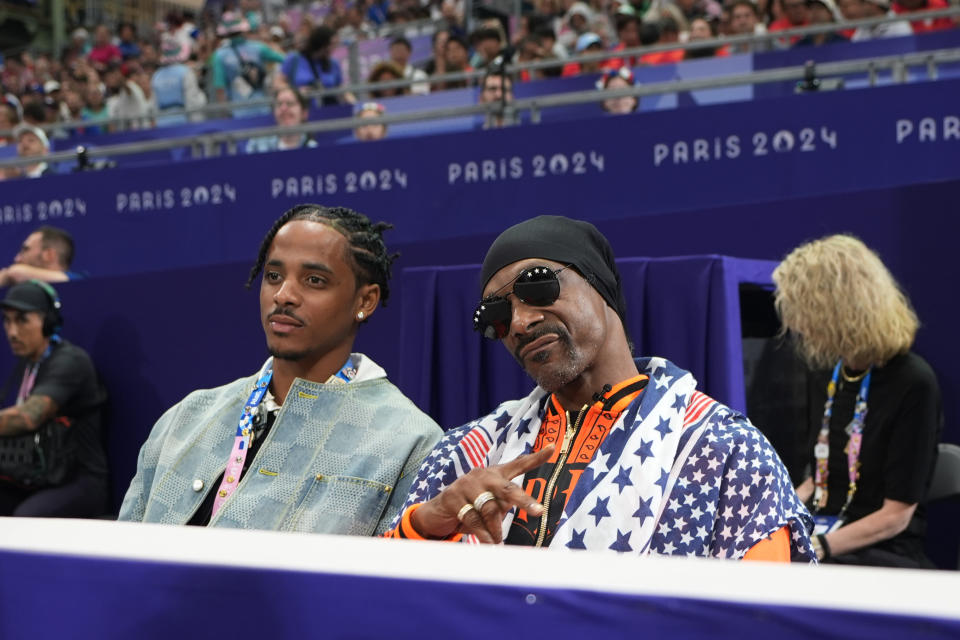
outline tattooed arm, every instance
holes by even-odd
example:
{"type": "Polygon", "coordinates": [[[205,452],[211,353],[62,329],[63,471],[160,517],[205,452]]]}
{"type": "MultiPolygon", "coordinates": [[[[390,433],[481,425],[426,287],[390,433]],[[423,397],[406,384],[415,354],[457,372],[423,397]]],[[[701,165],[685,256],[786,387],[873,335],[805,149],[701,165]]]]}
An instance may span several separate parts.
{"type": "Polygon", "coordinates": [[[0,410],[0,436],[15,436],[36,430],[42,424],[56,415],[58,405],[47,395],[30,395],[22,405],[0,410]]]}

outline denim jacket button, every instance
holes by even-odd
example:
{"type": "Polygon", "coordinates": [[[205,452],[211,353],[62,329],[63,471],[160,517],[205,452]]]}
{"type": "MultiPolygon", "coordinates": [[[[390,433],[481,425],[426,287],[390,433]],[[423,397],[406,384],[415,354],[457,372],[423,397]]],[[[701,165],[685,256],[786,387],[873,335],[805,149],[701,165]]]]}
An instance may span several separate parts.
{"type": "Polygon", "coordinates": [[[204,482],[200,479],[195,479],[192,484],[192,489],[196,492],[200,492],[204,487],[204,482]]]}

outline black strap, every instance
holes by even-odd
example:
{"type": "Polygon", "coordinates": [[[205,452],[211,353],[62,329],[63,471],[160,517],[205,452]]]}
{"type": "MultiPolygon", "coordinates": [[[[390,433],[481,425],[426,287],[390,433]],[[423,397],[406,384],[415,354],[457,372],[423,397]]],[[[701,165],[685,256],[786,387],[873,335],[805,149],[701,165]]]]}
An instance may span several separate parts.
{"type": "Polygon", "coordinates": [[[603,404],[603,411],[610,411],[618,401],[632,394],[645,388],[650,378],[644,377],[644,378],[626,386],[609,396],[604,395],[610,390],[606,388],[598,401],[602,400],[603,404]]]}
{"type": "Polygon", "coordinates": [[[311,58],[306,58],[309,64],[313,75],[316,82],[322,86],[322,81],[318,72],[317,71],[316,66],[314,61],[311,56],[311,58]]]}
{"type": "Polygon", "coordinates": [[[256,87],[249,81],[244,72],[244,65],[248,64],[256,66],[260,71],[261,75],[264,72],[261,66],[257,63],[248,61],[244,59],[233,41],[231,39],[231,48],[237,57],[240,68],[240,76],[247,84],[254,92],[262,87],[256,87]]]}

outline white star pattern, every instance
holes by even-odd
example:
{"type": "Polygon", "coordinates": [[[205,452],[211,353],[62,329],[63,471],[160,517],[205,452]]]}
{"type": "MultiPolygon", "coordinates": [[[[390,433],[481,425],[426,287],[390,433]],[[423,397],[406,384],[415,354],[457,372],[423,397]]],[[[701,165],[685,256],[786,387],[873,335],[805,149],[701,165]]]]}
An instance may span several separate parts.
{"type": "MultiPolygon", "coordinates": [[[[794,493],[785,469],[767,441],[740,415],[711,400],[693,423],[681,427],[696,386],[691,376],[660,357],[638,361],[638,369],[648,371],[654,383],[640,395],[640,408],[621,415],[632,416],[630,422],[620,419],[570,496],[551,545],[624,552],[693,555],[740,558],[755,544],[786,525],[790,529],[793,558],[808,561],[813,554],[806,531],[811,520],[794,493]],[[675,466],[673,458],[695,432],[698,438],[687,460],[675,466]],[[620,486],[624,476],[610,470],[630,469],[631,485],[620,486]],[[643,449],[641,442],[653,442],[642,461],[634,452],[643,449]],[[598,501],[602,501],[610,515],[596,519],[598,501]],[[660,469],[676,469],[671,478],[660,469]],[[660,495],[669,486],[669,495],[660,495]]],[[[433,497],[475,466],[480,458],[465,456],[459,441],[473,429],[481,426],[487,442],[484,464],[500,464],[530,449],[539,431],[545,394],[536,390],[524,399],[505,403],[493,413],[463,427],[449,431],[420,468],[407,506],[433,497]]]]}
{"type": "Polygon", "coordinates": [[[665,389],[669,388],[669,384],[673,378],[662,373],[659,377],[654,379],[655,384],[655,388],[660,389],[665,389]]]}

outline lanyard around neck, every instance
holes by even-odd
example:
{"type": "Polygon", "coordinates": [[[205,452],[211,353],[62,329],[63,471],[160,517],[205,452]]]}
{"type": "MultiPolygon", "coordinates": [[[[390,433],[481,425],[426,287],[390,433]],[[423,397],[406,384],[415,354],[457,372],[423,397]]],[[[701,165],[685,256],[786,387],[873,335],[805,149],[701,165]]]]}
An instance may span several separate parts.
{"type": "MultiPolygon", "coordinates": [[[[217,513],[223,504],[237,488],[254,435],[253,421],[260,405],[267,393],[273,374],[273,358],[269,358],[264,365],[253,389],[244,405],[237,428],[234,444],[215,498],[211,514],[211,518],[217,513]]],[[[346,384],[356,377],[356,370],[352,365],[352,360],[349,358],[337,373],[331,376],[326,382],[346,384]]]]}
{"type": "Polygon", "coordinates": [[[35,362],[31,363],[27,362],[25,366],[24,373],[20,388],[17,395],[16,406],[22,405],[31,394],[36,382],[39,368],[43,361],[47,359],[50,355],[54,346],[59,340],[59,336],[52,336],[49,343],[41,357],[35,362]]]}
{"type": "MultiPolygon", "coordinates": [[[[815,512],[826,507],[828,499],[828,491],[829,431],[835,393],[843,361],[839,361],[834,368],[831,380],[827,387],[827,396],[822,423],[814,453],[816,459],[814,505],[815,512]]],[[[855,402],[853,419],[850,425],[850,432],[847,447],[848,476],[849,482],[846,500],[840,512],[841,517],[849,506],[856,491],[859,472],[859,457],[862,445],[862,434],[867,412],[867,401],[872,372],[872,368],[863,376],[855,402]]]]}
{"type": "Polygon", "coordinates": [[[211,517],[217,513],[222,505],[232,494],[236,487],[241,475],[248,450],[253,437],[253,417],[267,392],[273,373],[272,365],[274,360],[270,357],[264,365],[256,383],[244,405],[239,421],[234,444],[223,477],[220,487],[214,500],[211,517]]]}

